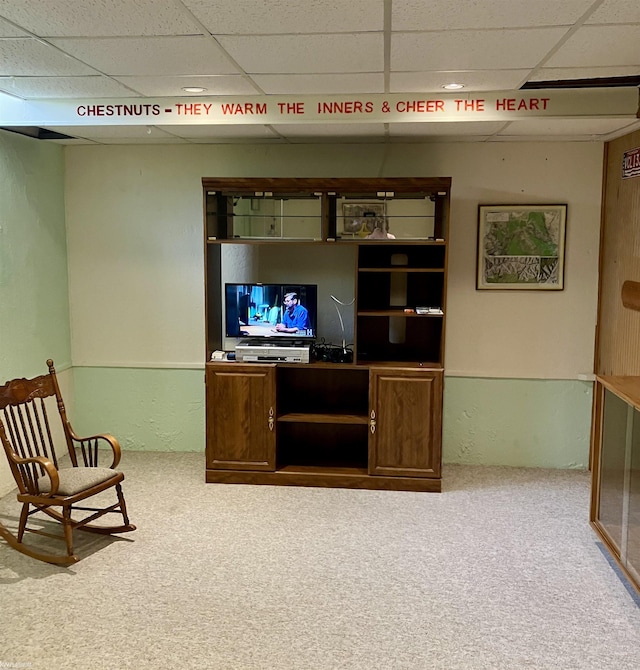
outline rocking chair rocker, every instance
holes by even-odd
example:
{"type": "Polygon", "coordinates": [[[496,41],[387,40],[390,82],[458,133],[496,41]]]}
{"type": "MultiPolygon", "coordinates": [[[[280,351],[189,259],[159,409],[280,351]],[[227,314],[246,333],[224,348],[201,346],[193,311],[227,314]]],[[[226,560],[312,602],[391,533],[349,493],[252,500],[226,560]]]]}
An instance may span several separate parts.
{"type": "Polygon", "coordinates": [[[135,530],[135,526],[129,523],[121,484],[125,475],[114,469],[120,461],[121,453],[118,441],[111,435],[103,434],[82,438],[75,434],[67,418],[52,359],[47,361],[48,374],[29,379],[15,379],[0,387],[0,438],[18,488],[17,499],[22,505],[17,537],[0,523],[0,535],[8,544],[24,554],[45,562],[67,566],[80,560],[73,550],[73,532],[75,528],[101,534],[113,534],[135,530]],[[71,466],[59,468],[53,428],[49,421],[46,405],[55,401],[71,466]],[[65,540],[67,555],[45,553],[22,542],[25,531],[65,540]],[[63,525],[64,537],[27,527],[28,517],[37,512],[43,512],[63,525]],[[81,507],[76,504],[115,486],[118,503],[105,507],[81,507]],[[124,523],[114,526],[94,525],[90,523],[109,513],[120,513],[124,523]],[[109,467],[98,467],[98,458],[107,446],[113,461],[109,467]],[[77,520],[71,516],[78,511],[93,513],[77,520]]]}

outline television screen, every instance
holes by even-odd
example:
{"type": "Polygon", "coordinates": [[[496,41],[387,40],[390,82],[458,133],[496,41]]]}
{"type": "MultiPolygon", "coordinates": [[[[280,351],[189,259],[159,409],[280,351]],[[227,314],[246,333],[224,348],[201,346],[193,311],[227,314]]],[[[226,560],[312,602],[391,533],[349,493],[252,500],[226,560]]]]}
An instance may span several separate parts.
{"type": "Polygon", "coordinates": [[[274,284],[252,283],[248,284],[226,283],[225,288],[225,331],[227,337],[258,338],[269,338],[312,339],[316,337],[317,312],[317,286],[308,284],[274,284]]]}

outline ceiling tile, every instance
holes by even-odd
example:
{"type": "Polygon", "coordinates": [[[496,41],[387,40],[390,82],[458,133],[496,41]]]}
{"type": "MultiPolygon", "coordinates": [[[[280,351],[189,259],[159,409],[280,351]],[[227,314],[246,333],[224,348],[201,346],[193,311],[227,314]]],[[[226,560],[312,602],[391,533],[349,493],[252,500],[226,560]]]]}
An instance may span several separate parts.
{"type": "Polygon", "coordinates": [[[252,78],[261,89],[267,94],[321,94],[384,93],[384,79],[382,73],[361,73],[357,74],[307,74],[301,75],[291,74],[287,75],[273,74],[267,74],[253,75],[252,78]]]}
{"type": "Polygon", "coordinates": [[[24,37],[29,36],[28,33],[16,27],[7,21],[3,20],[0,16],[0,37],[24,37]]]}
{"type": "Polygon", "coordinates": [[[363,31],[378,31],[383,29],[383,15],[384,3],[380,0],[352,0],[345,2],[318,0],[233,0],[182,0],[183,4],[215,35],[230,34],[282,34],[321,33],[363,31]]]}
{"type": "Polygon", "coordinates": [[[552,136],[557,135],[568,136],[572,134],[583,135],[600,135],[609,133],[630,124],[630,119],[523,119],[511,123],[501,131],[499,135],[520,136],[525,135],[552,136]]]}
{"type": "Polygon", "coordinates": [[[636,76],[640,74],[640,68],[635,66],[618,66],[598,67],[594,66],[592,67],[554,68],[542,68],[536,71],[534,75],[530,77],[530,81],[546,81],[561,80],[601,78],[627,76],[636,76]]]}
{"type": "Polygon", "coordinates": [[[210,37],[193,36],[189,37],[106,38],[93,39],[85,38],[70,39],[61,38],[51,39],[52,43],[100,71],[112,75],[159,75],[234,74],[238,71],[210,37]]]}
{"type": "Polygon", "coordinates": [[[51,139],[47,140],[47,143],[51,143],[65,145],[97,145],[93,140],[82,138],[77,138],[69,137],[71,138],[59,139],[51,139]]]}
{"type": "Polygon", "coordinates": [[[595,23],[640,23],[640,3],[636,0],[605,0],[602,4],[589,18],[586,23],[590,24],[595,23]]]}
{"type": "Polygon", "coordinates": [[[584,26],[574,33],[567,41],[544,65],[550,67],[633,65],[638,66],[640,72],[640,24],[638,25],[584,26]]]}
{"type": "Polygon", "coordinates": [[[454,143],[474,143],[490,141],[493,136],[472,134],[466,135],[452,135],[442,136],[429,134],[421,136],[393,136],[388,139],[391,144],[403,144],[412,145],[416,143],[433,143],[446,142],[448,145],[454,143]]]}
{"type": "Polygon", "coordinates": [[[197,144],[201,145],[208,144],[223,145],[221,144],[236,145],[242,144],[255,145],[267,144],[266,145],[282,144],[286,142],[286,140],[280,137],[254,138],[256,137],[239,137],[211,136],[209,137],[194,138],[183,141],[193,144],[197,144]]]}
{"type": "Polygon", "coordinates": [[[256,95],[260,92],[245,78],[239,75],[200,75],[196,76],[157,76],[153,77],[135,76],[122,76],[114,77],[116,80],[147,97],[174,97],[232,95],[256,95]],[[182,90],[183,87],[197,87],[195,86],[206,88],[204,93],[189,93],[182,90]]]}
{"type": "Polygon", "coordinates": [[[278,124],[275,128],[277,132],[287,137],[307,137],[311,138],[326,137],[343,138],[347,136],[372,137],[380,137],[384,136],[384,124],[380,123],[356,124],[346,124],[337,123],[333,124],[302,124],[298,125],[290,124],[278,124]]]}
{"type": "Polygon", "coordinates": [[[237,138],[278,139],[278,135],[268,126],[257,124],[236,124],[224,125],[211,124],[207,125],[160,125],[156,127],[161,130],[177,137],[188,139],[225,138],[237,138]]]}
{"type": "Polygon", "coordinates": [[[137,139],[148,142],[151,140],[155,142],[160,141],[180,141],[180,138],[174,137],[155,126],[139,125],[135,126],[47,126],[47,128],[56,132],[66,134],[74,137],[94,140],[99,142],[103,142],[111,140],[132,141],[137,139]]]}
{"type": "Polygon", "coordinates": [[[481,135],[488,136],[498,132],[505,125],[504,122],[490,121],[492,122],[464,122],[432,123],[428,122],[420,123],[395,123],[389,124],[389,134],[392,136],[435,136],[439,137],[454,136],[481,135]]]}
{"type": "Polygon", "coordinates": [[[91,68],[77,61],[66,56],[56,49],[46,45],[32,38],[11,38],[7,39],[0,39],[0,75],[9,75],[13,76],[26,75],[43,76],[96,74],[91,68]]]}
{"type": "Polygon", "coordinates": [[[346,34],[340,35],[272,36],[240,37],[221,36],[219,41],[240,66],[248,73],[329,73],[374,72],[383,70],[383,38],[381,34],[346,34]]]}
{"type": "Polygon", "coordinates": [[[390,78],[390,92],[443,92],[443,85],[454,82],[464,84],[464,91],[484,91],[515,90],[526,80],[530,70],[504,70],[429,72],[392,72],[390,78]]]}
{"type": "Polygon", "coordinates": [[[46,4],[29,0],[0,0],[0,15],[40,36],[108,36],[179,35],[202,34],[201,28],[178,3],[149,0],[116,0],[85,2],[74,0],[46,0],[46,4]]]}
{"type": "Polygon", "coordinates": [[[505,66],[505,54],[508,54],[507,62],[511,68],[531,68],[536,66],[546,54],[566,32],[564,28],[543,28],[536,29],[481,31],[458,31],[427,33],[405,33],[393,34],[391,40],[391,66],[394,71],[401,71],[499,69],[505,66]]]}
{"type": "Polygon", "coordinates": [[[411,31],[468,29],[547,26],[556,25],[572,25],[593,4],[593,0],[503,0],[488,0],[480,2],[476,0],[459,0],[455,2],[448,0],[392,0],[392,27],[394,31],[403,30],[411,31]]]}
{"type": "Polygon", "coordinates": [[[108,78],[100,75],[93,76],[65,77],[0,77],[0,90],[25,99],[75,98],[80,97],[135,97],[136,93],[108,78]]]}
{"type": "Polygon", "coordinates": [[[146,137],[124,137],[102,138],[95,140],[101,144],[110,145],[134,145],[138,144],[142,145],[159,144],[180,144],[182,145],[190,143],[188,141],[181,138],[175,137],[168,135],[164,135],[160,137],[144,138],[146,137]]]}

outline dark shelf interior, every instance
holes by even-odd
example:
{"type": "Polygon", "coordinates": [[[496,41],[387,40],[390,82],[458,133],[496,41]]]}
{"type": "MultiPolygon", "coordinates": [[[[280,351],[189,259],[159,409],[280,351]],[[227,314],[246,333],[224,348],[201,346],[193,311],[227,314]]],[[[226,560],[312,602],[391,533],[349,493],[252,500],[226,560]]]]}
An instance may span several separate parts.
{"type": "Polygon", "coordinates": [[[425,244],[405,245],[399,244],[387,245],[383,244],[377,245],[372,244],[359,246],[358,268],[396,268],[400,267],[413,268],[438,268],[443,269],[445,265],[445,244],[425,244]]]}
{"type": "Polygon", "coordinates": [[[436,363],[441,363],[441,342],[443,326],[442,318],[413,318],[374,316],[360,316],[357,320],[358,345],[357,354],[359,362],[378,361],[386,361],[436,363]],[[404,339],[399,342],[391,341],[390,332],[394,330],[389,321],[394,318],[402,320],[404,327],[404,339]]]}
{"type": "Polygon", "coordinates": [[[293,413],[352,414],[366,416],[368,411],[368,370],[345,365],[345,368],[301,367],[277,367],[278,403],[277,416],[293,413]]]}
{"type": "Polygon", "coordinates": [[[277,469],[295,465],[303,466],[367,468],[368,458],[368,425],[344,425],[281,423],[278,427],[278,440],[277,469]]]}
{"type": "Polygon", "coordinates": [[[358,273],[358,310],[385,310],[399,308],[414,308],[418,306],[437,307],[442,308],[444,288],[444,273],[409,273],[405,274],[391,273],[358,273]]]}

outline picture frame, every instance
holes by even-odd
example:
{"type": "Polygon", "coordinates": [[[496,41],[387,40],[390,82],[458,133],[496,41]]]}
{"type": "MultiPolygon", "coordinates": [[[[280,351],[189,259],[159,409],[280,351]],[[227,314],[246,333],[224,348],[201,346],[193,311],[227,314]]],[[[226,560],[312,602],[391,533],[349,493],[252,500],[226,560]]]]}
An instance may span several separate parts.
{"type": "Polygon", "coordinates": [[[388,225],[386,213],[386,203],[382,202],[351,202],[342,204],[342,226],[339,232],[342,236],[355,237],[366,237],[371,234],[377,229],[384,233],[388,232],[388,225]]]}
{"type": "Polygon", "coordinates": [[[564,286],[564,266],[567,204],[538,205],[479,205],[478,221],[477,270],[476,287],[479,290],[562,290],[564,286]]]}

